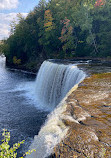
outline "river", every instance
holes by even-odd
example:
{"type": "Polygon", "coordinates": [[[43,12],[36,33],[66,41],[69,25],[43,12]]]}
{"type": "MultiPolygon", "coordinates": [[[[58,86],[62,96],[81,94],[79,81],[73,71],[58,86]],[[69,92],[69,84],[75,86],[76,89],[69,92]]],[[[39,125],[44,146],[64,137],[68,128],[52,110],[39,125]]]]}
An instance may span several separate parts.
{"type": "Polygon", "coordinates": [[[48,113],[47,111],[40,110],[35,104],[34,100],[32,99],[33,97],[31,92],[33,91],[33,85],[35,81],[36,76],[29,73],[9,69],[4,67],[5,66],[0,66],[0,133],[2,133],[2,129],[7,129],[11,134],[11,140],[10,144],[23,140],[25,140],[23,147],[20,151],[27,149],[29,145],[33,139],[34,135],[36,135],[39,131],[41,126],[44,122],[48,113]]]}
{"type": "MultiPolygon", "coordinates": [[[[46,109],[48,108],[43,107],[43,109],[37,100],[35,94],[35,84],[36,76],[37,75],[33,74],[23,71],[7,68],[4,64],[0,64],[0,134],[2,133],[2,129],[7,129],[11,134],[11,138],[10,145],[19,141],[24,140],[25,140],[25,142],[22,148],[20,148],[19,152],[20,154],[27,150],[29,146],[32,142],[35,135],[37,135],[44,123],[50,111],[46,109]]],[[[87,75],[94,73],[103,72],[110,72],[111,70],[111,63],[107,65],[106,63],[106,65],[99,63],[90,63],[90,61],[86,62],[77,62],[77,61],[73,63],[78,63],[78,67],[86,72],[87,75]]],[[[40,93],[47,93],[47,87],[45,91],[44,90],[45,85],[46,87],[46,83],[43,77],[43,76],[40,75],[40,82],[42,78],[44,85],[43,90],[44,91],[40,93]]],[[[72,67],[76,70],[77,77],[80,73],[80,72],[76,67],[72,67]]],[[[60,72],[58,70],[58,74],[60,73],[67,68],[63,67],[60,72]]],[[[72,83],[72,79],[71,79],[68,84],[72,83]]],[[[47,86],[50,87],[50,86],[51,81],[47,86]]],[[[43,85],[37,85],[36,85],[36,87],[38,86],[39,87],[43,85]]],[[[61,82],[63,82],[63,78],[61,78],[61,82]]],[[[49,70],[49,72],[52,68],[52,65],[49,70]]],[[[47,74],[46,73],[45,79],[47,78],[47,74]]],[[[69,78],[66,74],[66,78],[68,78],[69,80],[69,78]]],[[[45,65],[45,68],[41,68],[45,70],[46,67],[45,65]]],[[[52,81],[53,84],[53,79],[51,75],[52,81]]],[[[56,65],[53,69],[55,70],[56,65]]],[[[79,79],[77,83],[81,80],[79,79]]],[[[70,89],[68,88],[67,92],[70,89]]],[[[64,77],[64,73],[63,71],[63,75],[64,77]]],[[[59,88],[60,90],[60,86],[59,84],[59,88]]],[[[1,141],[1,137],[0,135],[0,139],[1,141]]],[[[36,82],[38,84],[40,83],[36,82]]],[[[53,90],[55,89],[54,87],[53,90]]],[[[42,96],[41,99],[42,101],[42,96]]]]}

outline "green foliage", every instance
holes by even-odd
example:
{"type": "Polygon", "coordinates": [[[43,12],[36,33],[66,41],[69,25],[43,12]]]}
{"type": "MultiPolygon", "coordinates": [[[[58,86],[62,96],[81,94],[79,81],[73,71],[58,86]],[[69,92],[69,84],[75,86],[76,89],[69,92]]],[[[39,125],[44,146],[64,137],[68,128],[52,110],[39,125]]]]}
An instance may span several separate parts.
{"type": "Polygon", "coordinates": [[[26,64],[32,60],[30,59],[35,59],[44,58],[42,59],[51,58],[73,58],[74,56],[79,57],[87,56],[104,57],[111,56],[111,49],[110,45],[111,33],[111,0],[79,0],[52,0],[48,2],[44,0],[40,0],[39,4],[35,7],[33,11],[31,11],[25,20],[20,13],[18,16],[19,24],[14,21],[11,24],[11,31],[10,36],[4,43],[2,47],[2,52],[7,56],[7,62],[12,63],[10,64],[16,63],[17,60],[14,60],[13,58],[15,55],[17,59],[21,59],[21,64],[26,64]]]}
{"type": "MultiPolygon", "coordinates": [[[[15,143],[11,148],[9,144],[10,138],[10,132],[9,132],[5,129],[4,129],[2,134],[3,138],[2,143],[0,146],[0,158],[13,158],[11,157],[16,158],[17,156],[17,150],[20,146],[20,145],[24,143],[24,140],[20,142],[16,143],[15,143]]],[[[33,150],[30,150],[27,152],[21,157],[18,158],[22,158],[29,154],[31,154],[34,150],[35,152],[34,148],[33,150]]]]}

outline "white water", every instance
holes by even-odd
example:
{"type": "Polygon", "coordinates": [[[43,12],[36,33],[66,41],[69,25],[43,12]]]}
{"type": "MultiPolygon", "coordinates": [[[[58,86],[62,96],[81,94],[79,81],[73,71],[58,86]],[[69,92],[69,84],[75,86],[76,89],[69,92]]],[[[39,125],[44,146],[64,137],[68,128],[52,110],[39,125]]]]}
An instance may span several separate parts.
{"type": "Polygon", "coordinates": [[[72,87],[82,81],[85,77],[85,73],[77,68],[77,66],[70,64],[72,65],[66,65],[53,63],[48,61],[44,61],[44,62],[41,67],[38,73],[36,81],[36,89],[35,91],[37,98],[41,104],[48,108],[53,109],[57,106],[57,105],[65,96],[72,87]]]}
{"type": "Polygon", "coordinates": [[[69,128],[65,126],[63,122],[64,119],[68,119],[77,123],[79,122],[75,120],[71,116],[63,114],[66,110],[67,106],[65,101],[67,97],[72,91],[76,89],[78,85],[85,77],[85,73],[77,68],[77,66],[71,64],[69,65],[58,64],[47,61],[45,61],[42,65],[38,73],[36,81],[35,91],[37,98],[41,104],[43,104],[45,108],[56,109],[50,113],[48,117],[45,124],[41,129],[39,133],[39,134],[34,137],[34,140],[30,147],[30,149],[36,149],[36,152],[34,152],[30,155],[26,157],[29,158],[44,158],[48,156],[53,152],[53,148],[66,136],[68,129],[69,128]],[[72,88],[71,92],[68,91],[72,88]]]}
{"type": "Polygon", "coordinates": [[[3,54],[1,55],[0,56],[0,67],[5,67],[6,59],[6,58],[3,54]]]}
{"type": "Polygon", "coordinates": [[[30,147],[30,149],[35,149],[37,151],[26,157],[35,158],[44,158],[48,156],[53,152],[53,148],[63,139],[67,136],[68,127],[66,127],[63,120],[69,120],[78,123],[89,115],[83,111],[77,119],[69,114],[64,113],[67,107],[66,100],[68,95],[70,95],[73,90],[77,88],[78,83],[84,80],[85,74],[74,65],[66,65],[60,64],[60,65],[46,61],[42,65],[40,69],[37,77],[36,82],[27,78],[21,72],[21,76],[19,73],[13,73],[4,68],[6,59],[3,55],[0,59],[0,89],[1,93],[0,94],[1,107],[0,114],[2,114],[0,118],[1,124],[0,128],[7,128],[8,130],[12,130],[12,133],[15,133],[14,137],[19,138],[23,135],[22,140],[26,138],[27,136],[33,138],[29,135],[35,135],[39,130],[45,119],[44,115],[46,116],[42,110],[53,110],[51,114],[48,117],[44,125],[41,129],[38,135],[35,136],[33,142],[30,147]],[[67,92],[70,90],[70,93],[67,92]],[[58,106],[58,102],[60,102],[58,106]],[[40,111],[37,109],[41,109],[40,111]]]}

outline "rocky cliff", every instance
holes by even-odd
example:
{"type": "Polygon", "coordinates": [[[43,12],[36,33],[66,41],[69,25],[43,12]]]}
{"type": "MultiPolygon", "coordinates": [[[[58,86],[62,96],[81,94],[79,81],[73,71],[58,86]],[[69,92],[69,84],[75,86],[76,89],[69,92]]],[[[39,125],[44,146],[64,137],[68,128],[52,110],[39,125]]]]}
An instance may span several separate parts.
{"type": "Polygon", "coordinates": [[[65,125],[69,128],[66,138],[59,143],[54,149],[54,155],[51,157],[70,158],[110,158],[111,156],[111,73],[105,73],[101,74],[96,74],[90,77],[85,79],[82,83],[80,83],[79,87],[68,96],[66,100],[67,105],[67,109],[64,114],[71,116],[75,121],[71,121],[71,119],[64,119],[63,121],[65,125]]]}

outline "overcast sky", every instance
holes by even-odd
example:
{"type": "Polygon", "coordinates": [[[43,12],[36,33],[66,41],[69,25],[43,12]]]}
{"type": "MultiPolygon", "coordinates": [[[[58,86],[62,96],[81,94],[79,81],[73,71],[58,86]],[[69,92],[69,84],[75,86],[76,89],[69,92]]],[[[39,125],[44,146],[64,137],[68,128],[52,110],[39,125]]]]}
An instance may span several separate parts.
{"type": "Polygon", "coordinates": [[[8,37],[9,36],[10,26],[10,22],[13,21],[14,17],[16,20],[16,17],[17,13],[21,13],[25,16],[38,4],[39,0],[0,0],[0,40],[8,37]]]}

